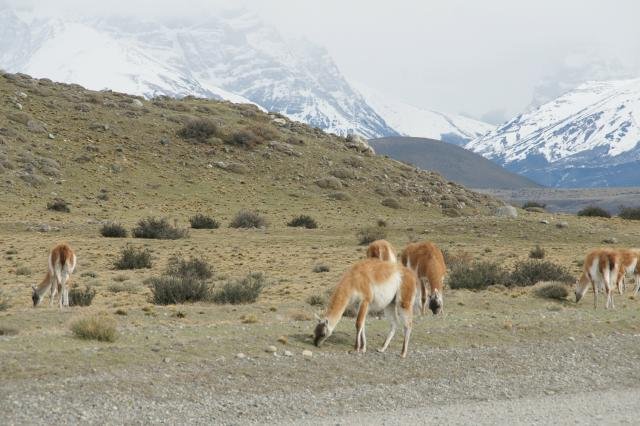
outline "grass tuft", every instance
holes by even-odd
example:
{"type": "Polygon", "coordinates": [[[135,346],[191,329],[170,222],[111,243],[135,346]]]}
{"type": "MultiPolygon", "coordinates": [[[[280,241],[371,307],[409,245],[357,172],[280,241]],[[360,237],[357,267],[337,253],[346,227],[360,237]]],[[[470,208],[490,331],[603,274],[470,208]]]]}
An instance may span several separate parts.
{"type": "Polygon", "coordinates": [[[113,222],[109,223],[103,225],[100,230],[100,234],[104,237],[113,238],[126,238],[128,234],[126,229],[122,225],[118,223],[113,222]]]}
{"type": "Polygon", "coordinates": [[[286,224],[289,227],[302,227],[308,229],[316,229],[318,226],[317,222],[311,216],[305,215],[301,215],[296,217],[286,224]]]}
{"type": "Polygon", "coordinates": [[[218,229],[220,225],[218,221],[211,217],[207,216],[203,214],[196,214],[189,219],[191,228],[196,229],[218,229]]]}
{"type": "Polygon", "coordinates": [[[48,203],[47,204],[47,209],[51,211],[53,211],[69,213],[70,211],[69,203],[67,202],[63,199],[59,198],[56,198],[48,203]]]}
{"type": "Polygon", "coordinates": [[[530,251],[529,256],[529,258],[534,259],[544,259],[546,253],[544,249],[538,245],[536,245],[536,247],[530,251]]]}
{"type": "Polygon", "coordinates": [[[114,267],[119,270],[126,270],[152,268],[151,253],[146,249],[138,248],[131,246],[126,246],[121,252],[120,258],[115,262],[114,267]]]}
{"type": "Polygon", "coordinates": [[[94,340],[106,342],[115,342],[117,335],[115,320],[102,315],[97,315],[78,319],[71,324],[71,330],[76,337],[88,340],[94,340]]]}
{"type": "Polygon", "coordinates": [[[135,238],[158,239],[167,239],[172,240],[184,238],[188,237],[188,231],[185,229],[179,229],[169,224],[169,222],[164,218],[159,219],[154,217],[149,217],[145,219],[141,219],[133,230],[132,233],[135,238]]]}
{"type": "Polygon", "coordinates": [[[258,298],[265,286],[266,279],[262,273],[251,273],[241,279],[228,281],[219,289],[213,294],[213,302],[220,304],[241,304],[254,303],[258,298]]]}
{"type": "Polygon", "coordinates": [[[90,287],[83,288],[75,287],[70,289],[68,293],[69,299],[69,306],[90,306],[96,294],[96,290],[90,287]]]}
{"type": "Polygon", "coordinates": [[[231,222],[229,226],[232,228],[244,228],[248,229],[253,228],[261,228],[266,227],[267,224],[265,219],[256,212],[249,211],[245,210],[241,210],[241,211],[237,213],[231,222]]]}
{"type": "Polygon", "coordinates": [[[565,283],[551,282],[542,285],[536,289],[535,294],[540,297],[549,299],[564,300],[568,297],[570,293],[569,288],[565,283]]]}
{"type": "Polygon", "coordinates": [[[195,258],[188,260],[175,256],[169,260],[165,275],[188,278],[186,277],[191,277],[200,280],[207,280],[213,277],[213,268],[206,260],[195,258]]]}

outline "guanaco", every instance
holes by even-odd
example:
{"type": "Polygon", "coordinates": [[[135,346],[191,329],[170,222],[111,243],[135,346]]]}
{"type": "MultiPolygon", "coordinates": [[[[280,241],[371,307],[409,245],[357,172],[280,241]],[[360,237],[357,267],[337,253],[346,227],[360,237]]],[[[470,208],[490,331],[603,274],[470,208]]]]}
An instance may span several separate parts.
{"type": "Polygon", "coordinates": [[[377,258],[384,261],[388,261],[393,263],[397,263],[397,257],[396,252],[393,246],[388,241],[384,240],[376,240],[369,245],[367,249],[367,258],[377,258]]]}
{"type": "Polygon", "coordinates": [[[599,288],[603,288],[607,296],[605,308],[614,308],[613,295],[613,283],[617,281],[620,267],[619,260],[620,257],[617,251],[610,249],[593,249],[587,253],[583,266],[583,271],[577,282],[575,291],[576,303],[580,301],[591,284],[594,294],[594,308],[597,309],[597,298],[599,288]]]}
{"type": "Polygon", "coordinates": [[[344,274],[331,295],[328,307],[325,316],[320,319],[315,329],[314,344],[319,347],[332,333],[348,305],[352,302],[360,302],[356,323],[356,334],[355,349],[356,353],[366,353],[365,320],[369,309],[380,310],[384,309],[385,315],[392,325],[383,345],[378,351],[383,353],[387,348],[395,333],[398,323],[402,323],[404,334],[401,356],[406,358],[412,326],[412,313],[416,290],[416,278],[413,272],[399,264],[375,259],[368,259],[357,262],[344,274]]]}
{"type": "Polygon", "coordinates": [[[48,260],[48,269],[45,277],[38,286],[32,285],[32,296],[33,306],[36,307],[41,301],[48,289],[50,292],[50,305],[52,305],[55,295],[60,292],[60,298],[59,305],[61,309],[64,306],[69,306],[68,291],[67,283],[76,266],[76,255],[70,246],[64,243],[56,246],[51,250],[48,260]]]}
{"type": "Polygon", "coordinates": [[[444,300],[443,299],[443,282],[446,271],[446,267],[443,254],[439,248],[434,244],[430,242],[410,243],[403,251],[401,257],[402,264],[415,272],[420,283],[420,310],[423,315],[426,314],[427,298],[429,308],[434,315],[443,311],[444,300]],[[429,290],[427,292],[427,282],[429,286],[429,290]]]}

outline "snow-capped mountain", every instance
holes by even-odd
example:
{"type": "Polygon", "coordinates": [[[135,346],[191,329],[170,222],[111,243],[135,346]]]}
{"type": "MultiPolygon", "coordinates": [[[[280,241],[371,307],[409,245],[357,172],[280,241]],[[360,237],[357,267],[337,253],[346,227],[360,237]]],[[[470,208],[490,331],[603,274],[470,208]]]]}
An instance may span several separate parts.
{"type": "Polygon", "coordinates": [[[465,147],[503,165],[508,169],[524,175],[544,185],[564,187],[640,186],[640,78],[624,80],[588,82],[558,98],[531,111],[520,115],[491,132],[468,143],[465,147]]]}
{"type": "Polygon", "coordinates": [[[326,50],[303,40],[290,41],[252,15],[244,12],[227,12],[204,18],[197,22],[178,19],[172,21],[144,20],[129,18],[62,18],[40,17],[0,5],[0,67],[10,72],[22,72],[37,77],[78,84],[94,90],[109,89],[150,97],[158,95],[221,98],[237,102],[252,102],[268,110],[283,113],[289,117],[337,134],[358,133],[366,138],[398,134],[367,103],[365,99],[348,84],[326,50]]]}
{"type": "Polygon", "coordinates": [[[462,145],[493,130],[497,126],[459,115],[442,113],[417,107],[403,102],[390,99],[373,89],[359,84],[355,86],[367,101],[383,118],[387,123],[402,135],[440,140],[458,145],[462,145]]]}

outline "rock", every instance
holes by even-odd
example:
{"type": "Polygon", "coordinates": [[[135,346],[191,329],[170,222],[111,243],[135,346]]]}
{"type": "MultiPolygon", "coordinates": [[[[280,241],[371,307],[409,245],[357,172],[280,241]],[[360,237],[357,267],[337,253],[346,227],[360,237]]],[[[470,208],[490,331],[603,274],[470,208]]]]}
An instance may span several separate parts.
{"type": "Polygon", "coordinates": [[[539,221],[539,223],[544,224],[549,224],[549,221],[545,219],[543,219],[539,221]]]}
{"type": "Polygon", "coordinates": [[[28,95],[26,93],[22,92],[18,92],[17,95],[19,97],[24,99],[28,98],[28,95]]]}
{"type": "Polygon", "coordinates": [[[346,147],[355,150],[368,156],[375,155],[375,151],[368,143],[365,139],[358,135],[350,134],[347,138],[347,142],[346,147]]]}
{"type": "Polygon", "coordinates": [[[287,124],[287,121],[283,118],[277,117],[272,120],[273,123],[280,126],[283,126],[287,124]]]}
{"type": "Polygon", "coordinates": [[[275,353],[277,352],[277,348],[275,346],[271,345],[265,348],[265,352],[270,353],[275,353]]]}
{"type": "Polygon", "coordinates": [[[31,119],[26,124],[29,131],[35,133],[46,133],[46,126],[41,122],[37,120],[31,119]]]}
{"type": "Polygon", "coordinates": [[[160,144],[165,146],[170,144],[170,140],[169,138],[165,136],[160,139],[160,144]]]}
{"type": "Polygon", "coordinates": [[[246,355],[245,354],[240,352],[236,354],[236,358],[241,359],[245,359],[246,357],[246,355]]]}
{"type": "Polygon", "coordinates": [[[22,110],[23,108],[22,104],[18,103],[13,104],[15,105],[15,106],[18,110],[22,110]]]}
{"type": "Polygon", "coordinates": [[[313,355],[312,351],[308,350],[303,350],[302,352],[302,356],[306,358],[311,358],[313,355]]]}
{"type": "Polygon", "coordinates": [[[574,342],[575,340],[575,338],[571,336],[570,337],[569,335],[568,340],[574,342]]]}
{"type": "Polygon", "coordinates": [[[496,217],[500,217],[517,218],[518,214],[516,208],[512,206],[502,206],[497,208],[494,214],[496,217]]]}
{"type": "Polygon", "coordinates": [[[143,103],[138,99],[133,99],[131,103],[132,106],[136,108],[141,108],[143,107],[143,103]]]}
{"type": "Polygon", "coordinates": [[[293,355],[294,354],[290,351],[286,350],[284,352],[284,356],[288,357],[292,357],[293,355]]]}
{"type": "Polygon", "coordinates": [[[559,228],[567,228],[569,226],[568,222],[564,221],[559,221],[561,222],[556,223],[556,227],[559,228]]]}
{"type": "Polygon", "coordinates": [[[288,339],[287,336],[281,335],[277,340],[278,342],[282,344],[286,344],[288,343],[288,339]]]}
{"type": "Polygon", "coordinates": [[[172,360],[168,357],[165,357],[163,360],[164,363],[168,363],[172,360]]]}
{"type": "Polygon", "coordinates": [[[51,133],[49,133],[48,136],[49,139],[54,140],[55,138],[55,136],[51,133]]]}
{"type": "Polygon", "coordinates": [[[616,244],[618,243],[618,239],[614,237],[610,237],[603,240],[603,243],[608,244],[616,244]]]}

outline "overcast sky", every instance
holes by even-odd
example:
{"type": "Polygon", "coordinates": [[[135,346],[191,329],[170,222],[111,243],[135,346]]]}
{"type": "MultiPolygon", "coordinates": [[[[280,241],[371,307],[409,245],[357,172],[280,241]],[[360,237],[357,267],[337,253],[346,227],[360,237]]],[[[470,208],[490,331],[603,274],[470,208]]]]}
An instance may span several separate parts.
{"type": "MultiPolygon", "coordinates": [[[[496,122],[519,113],[532,102],[534,92],[545,97],[556,95],[583,80],[597,78],[640,77],[640,0],[489,0],[479,1],[465,0],[258,0],[112,0],[108,2],[87,0],[32,0],[40,7],[53,7],[60,10],[61,4],[89,7],[97,13],[116,12],[127,14],[198,15],[209,9],[212,3],[244,7],[256,12],[286,35],[303,36],[327,48],[347,78],[378,90],[387,96],[419,106],[441,111],[460,113],[496,122]]],[[[30,0],[11,0],[15,4],[24,4],[30,0]]]]}

